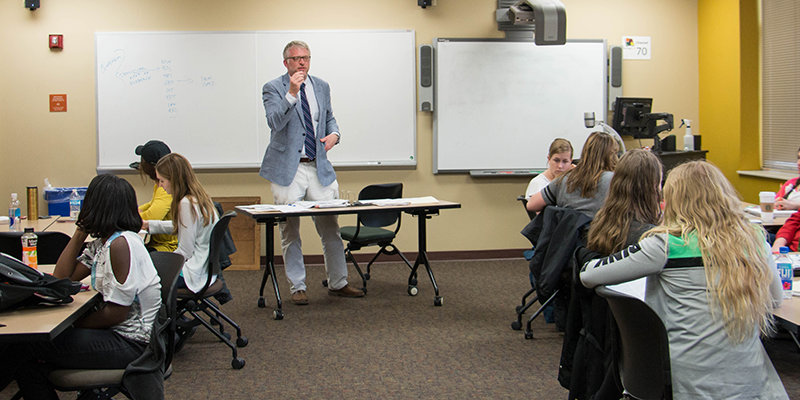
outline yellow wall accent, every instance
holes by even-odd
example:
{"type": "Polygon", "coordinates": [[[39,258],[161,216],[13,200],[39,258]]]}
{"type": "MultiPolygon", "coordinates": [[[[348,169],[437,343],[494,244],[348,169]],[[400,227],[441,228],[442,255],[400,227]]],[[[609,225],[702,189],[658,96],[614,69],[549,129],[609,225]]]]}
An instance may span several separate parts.
{"type": "MultiPolygon", "coordinates": [[[[42,186],[45,176],[56,186],[86,185],[95,174],[96,156],[96,117],[94,65],[94,33],[116,31],[172,31],[352,29],[415,29],[417,44],[431,43],[434,37],[502,38],[494,20],[496,0],[439,0],[437,6],[421,9],[414,1],[310,0],[299,2],[268,0],[217,1],[213,0],[110,0],[43,1],[40,10],[28,11],[21,1],[0,1],[0,36],[5,39],[0,50],[0,144],[0,202],[12,191],[24,193],[26,185],[42,186]],[[68,113],[48,113],[49,93],[67,93],[68,113]],[[64,51],[50,52],[46,41],[49,33],[64,33],[64,51]]],[[[564,0],[567,11],[567,38],[605,38],[610,45],[620,45],[622,35],[650,36],[653,44],[652,59],[623,61],[624,96],[654,97],[654,110],[693,120],[696,131],[704,135],[705,146],[725,164],[728,175],[735,169],[733,160],[721,156],[731,139],[726,119],[724,132],[698,117],[698,0],[607,0],[564,0]]],[[[432,195],[464,204],[461,210],[445,210],[428,225],[430,250],[473,250],[523,248],[530,246],[519,232],[528,219],[515,198],[524,192],[528,178],[471,178],[466,174],[432,175],[432,116],[421,111],[417,115],[418,166],[414,169],[338,169],[340,188],[356,192],[370,183],[403,181],[406,196],[432,195]]],[[[272,201],[268,183],[253,171],[239,172],[200,172],[200,180],[213,196],[261,196],[264,201],[272,201]]],[[[409,252],[416,250],[416,220],[404,215],[404,227],[399,236],[398,247],[409,252]]],[[[307,254],[322,253],[312,223],[304,220],[302,230],[307,254]]],[[[133,175],[126,175],[137,190],[140,202],[146,201],[152,186],[133,175]]],[[[341,60],[353,66],[353,73],[368,66],[367,60],[341,60]]],[[[341,217],[341,225],[353,224],[353,217],[341,217]]],[[[728,34],[719,33],[720,42],[730,42],[728,34]]],[[[724,13],[724,19],[735,18],[737,14],[724,13]]],[[[680,144],[683,130],[675,130],[680,144]]],[[[730,100],[729,91],[718,100],[730,100]]]]}
{"type": "Polygon", "coordinates": [[[761,168],[760,151],[760,123],[759,108],[760,104],[759,45],[760,35],[757,0],[701,0],[698,4],[698,32],[700,117],[703,123],[702,135],[703,147],[709,150],[708,159],[718,165],[740,193],[745,201],[755,202],[759,190],[777,190],[780,181],[769,179],[738,176],[736,170],[756,170],[761,168]]]}

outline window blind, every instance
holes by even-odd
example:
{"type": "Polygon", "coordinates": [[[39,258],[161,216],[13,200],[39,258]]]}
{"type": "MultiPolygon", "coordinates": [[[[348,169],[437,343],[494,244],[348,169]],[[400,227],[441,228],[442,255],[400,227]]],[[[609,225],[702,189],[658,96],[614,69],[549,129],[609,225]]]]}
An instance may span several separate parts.
{"type": "Polygon", "coordinates": [[[763,167],[796,171],[797,150],[800,145],[800,3],[795,0],[762,0],[762,153],[763,167]]]}

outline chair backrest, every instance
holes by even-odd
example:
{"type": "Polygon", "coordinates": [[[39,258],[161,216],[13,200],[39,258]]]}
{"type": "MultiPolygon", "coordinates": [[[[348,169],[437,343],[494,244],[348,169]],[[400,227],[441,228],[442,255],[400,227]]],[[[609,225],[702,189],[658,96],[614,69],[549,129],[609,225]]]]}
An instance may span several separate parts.
{"type": "Polygon", "coordinates": [[[639,299],[610,289],[604,286],[600,286],[595,289],[597,294],[606,299],[619,328],[621,353],[618,358],[621,381],[626,392],[638,399],[672,399],[670,363],[668,337],[662,320],[646,303],[639,299]]]}
{"type": "Polygon", "coordinates": [[[165,307],[167,320],[166,321],[166,350],[164,366],[164,371],[170,365],[174,351],[175,342],[174,333],[176,329],[177,311],[177,282],[180,271],[184,263],[184,259],[182,255],[171,252],[151,252],[150,256],[161,280],[161,289],[162,303],[165,307]]]}
{"type": "Polygon", "coordinates": [[[221,270],[220,259],[220,253],[222,249],[222,244],[231,219],[237,216],[236,211],[228,211],[220,217],[220,218],[212,229],[209,247],[209,259],[208,263],[209,267],[209,274],[206,286],[210,285],[211,277],[219,274],[221,270]]]}
{"type": "Polygon", "coordinates": [[[537,213],[537,212],[528,210],[527,207],[528,198],[523,195],[517,196],[517,200],[521,202],[522,205],[524,210],[529,217],[530,220],[532,220],[536,217],[537,213]]]}
{"type": "MultiPolygon", "coordinates": [[[[70,236],[61,232],[51,231],[53,232],[35,232],[38,238],[37,248],[38,260],[38,264],[55,264],[59,256],[70,240],[70,236]]],[[[16,258],[21,259],[22,253],[21,237],[24,232],[0,232],[0,252],[8,254],[16,258]]]]}
{"type": "MultiPolygon", "coordinates": [[[[364,187],[359,193],[358,200],[385,199],[393,199],[402,198],[402,183],[388,183],[384,184],[375,184],[364,187]]],[[[361,224],[371,227],[384,227],[394,224],[400,217],[400,212],[396,212],[373,213],[359,213],[358,218],[361,224]]]]}

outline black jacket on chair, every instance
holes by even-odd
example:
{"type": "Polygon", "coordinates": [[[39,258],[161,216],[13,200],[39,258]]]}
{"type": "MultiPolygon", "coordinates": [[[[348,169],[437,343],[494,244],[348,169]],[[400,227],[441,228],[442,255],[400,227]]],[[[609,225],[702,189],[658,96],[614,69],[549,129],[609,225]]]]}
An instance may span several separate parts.
{"type": "Polygon", "coordinates": [[[567,283],[564,278],[574,251],[579,242],[581,228],[591,223],[591,218],[582,212],[570,209],[553,206],[548,206],[521,231],[522,235],[529,239],[536,249],[529,265],[531,271],[536,281],[537,295],[542,302],[549,298],[556,291],[567,283]]]}

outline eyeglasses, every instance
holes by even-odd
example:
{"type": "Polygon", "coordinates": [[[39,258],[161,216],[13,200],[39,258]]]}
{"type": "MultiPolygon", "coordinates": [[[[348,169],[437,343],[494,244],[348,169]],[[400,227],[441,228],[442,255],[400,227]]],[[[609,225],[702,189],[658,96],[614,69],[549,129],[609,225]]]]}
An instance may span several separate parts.
{"type": "Polygon", "coordinates": [[[312,56],[296,56],[292,57],[285,57],[285,60],[290,60],[296,62],[302,61],[306,62],[310,61],[311,57],[312,56]]]}

